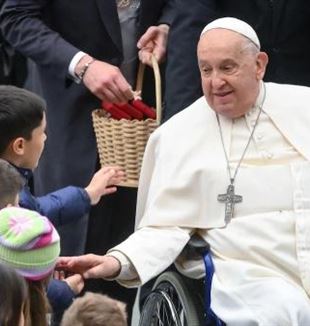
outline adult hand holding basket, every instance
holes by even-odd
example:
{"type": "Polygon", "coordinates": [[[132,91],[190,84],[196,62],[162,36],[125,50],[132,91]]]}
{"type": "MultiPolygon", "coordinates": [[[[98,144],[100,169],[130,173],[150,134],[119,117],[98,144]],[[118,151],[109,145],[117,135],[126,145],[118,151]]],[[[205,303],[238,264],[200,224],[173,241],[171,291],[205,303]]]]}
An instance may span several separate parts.
{"type": "MultiPolygon", "coordinates": [[[[118,120],[111,118],[107,112],[101,109],[97,109],[92,112],[93,123],[95,132],[100,161],[100,165],[117,165],[124,169],[126,176],[124,181],[119,185],[130,187],[137,187],[144,152],[146,144],[150,135],[157,127],[160,123],[161,119],[162,106],[161,89],[161,79],[158,64],[154,56],[152,56],[153,69],[155,80],[156,106],[156,120],[148,118],[144,120],[132,119],[131,120],[123,119],[118,120]]],[[[136,91],[140,92],[142,88],[145,65],[140,63],[137,81],[136,91]]]]}

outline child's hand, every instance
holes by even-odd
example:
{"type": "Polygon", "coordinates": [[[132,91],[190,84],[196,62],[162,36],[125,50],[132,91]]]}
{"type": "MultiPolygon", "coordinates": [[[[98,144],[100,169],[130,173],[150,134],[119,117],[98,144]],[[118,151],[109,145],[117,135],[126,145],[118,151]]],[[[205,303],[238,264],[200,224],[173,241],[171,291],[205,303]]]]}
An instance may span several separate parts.
{"type": "Polygon", "coordinates": [[[71,274],[70,276],[66,276],[66,275],[65,271],[61,270],[55,270],[53,274],[53,278],[58,280],[66,282],[75,295],[77,295],[83,290],[84,286],[84,280],[81,274],[71,274]]]}
{"type": "Polygon", "coordinates": [[[77,295],[83,290],[84,286],[84,282],[83,277],[79,274],[74,274],[72,275],[67,277],[62,280],[65,281],[71,289],[75,295],[77,295]]]}
{"type": "Polygon", "coordinates": [[[117,188],[112,185],[116,185],[123,181],[125,175],[124,171],[122,171],[120,167],[114,166],[106,166],[108,167],[103,167],[98,171],[94,175],[90,183],[85,189],[89,196],[91,201],[91,204],[94,205],[98,203],[101,197],[101,196],[109,194],[116,192],[117,188]]]}

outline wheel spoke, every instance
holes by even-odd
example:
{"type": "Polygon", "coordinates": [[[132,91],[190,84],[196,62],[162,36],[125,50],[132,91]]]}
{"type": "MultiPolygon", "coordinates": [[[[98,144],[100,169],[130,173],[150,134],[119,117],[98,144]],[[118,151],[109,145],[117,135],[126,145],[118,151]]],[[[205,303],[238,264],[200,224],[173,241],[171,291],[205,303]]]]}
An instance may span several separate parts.
{"type": "Polygon", "coordinates": [[[188,285],[184,281],[180,275],[175,275],[176,273],[167,272],[161,275],[156,283],[151,293],[147,298],[144,306],[141,312],[141,316],[139,326],[193,326],[202,325],[203,322],[200,316],[204,316],[201,310],[201,315],[198,315],[197,310],[201,306],[202,310],[203,308],[199,301],[193,299],[193,294],[189,287],[188,289],[184,288],[188,285]]]}

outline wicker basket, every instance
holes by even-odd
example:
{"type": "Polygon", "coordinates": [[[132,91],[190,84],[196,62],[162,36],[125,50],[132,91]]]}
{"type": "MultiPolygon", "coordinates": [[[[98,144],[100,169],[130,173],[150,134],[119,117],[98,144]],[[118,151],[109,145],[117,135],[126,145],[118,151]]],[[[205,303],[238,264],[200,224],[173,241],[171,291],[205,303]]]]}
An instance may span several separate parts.
{"type": "MultiPolygon", "coordinates": [[[[93,124],[95,132],[100,161],[100,165],[117,165],[123,168],[126,173],[126,178],[124,182],[119,185],[129,187],[137,187],[138,183],[142,160],[146,144],[150,135],[157,127],[160,123],[161,119],[161,82],[159,68],[156,59],[152,57],[153,70],[155,78],[156,102],[156,113],[157,119],[135,120],[128,120],[124,119],[118,120],[108,117],[104,110],[100,109],[92,111],[93,124]]],[[[141,90],[143,81],[144,69],[144,65],[140,64],[138,74],[136,90],[141,90]]]]}

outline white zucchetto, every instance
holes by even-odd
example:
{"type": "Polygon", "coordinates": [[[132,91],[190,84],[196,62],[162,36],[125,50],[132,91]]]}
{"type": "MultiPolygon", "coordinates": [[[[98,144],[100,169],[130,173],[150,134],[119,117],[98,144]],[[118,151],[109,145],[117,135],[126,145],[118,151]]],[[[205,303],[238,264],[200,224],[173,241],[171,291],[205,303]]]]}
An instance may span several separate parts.
{"type": "Polygon", "coordinates": [[[213,21],[206,25],[202,31],[200,35],[200,37],[206,32],[210,30],[219,28],[226,29],[236,32],[248,38],[249,39],[260,49],[260,42],[256,33],[252,27],[247,23],[243,21],[233,17],[223,17],[225,18],[220,18],[213,21]]]}

